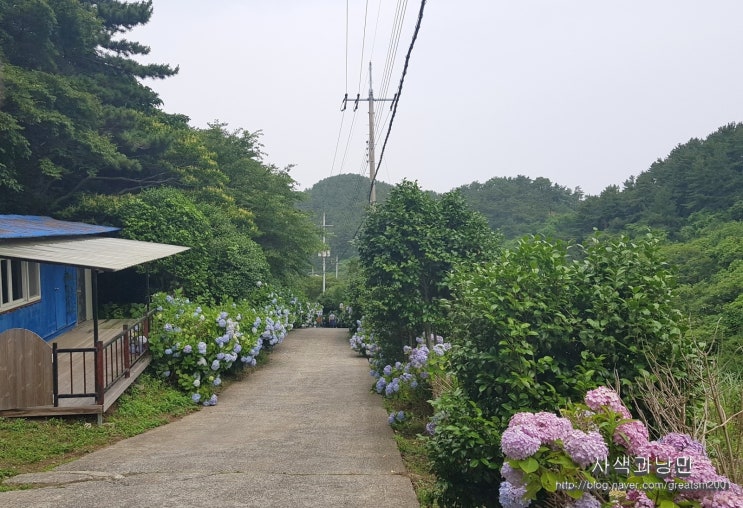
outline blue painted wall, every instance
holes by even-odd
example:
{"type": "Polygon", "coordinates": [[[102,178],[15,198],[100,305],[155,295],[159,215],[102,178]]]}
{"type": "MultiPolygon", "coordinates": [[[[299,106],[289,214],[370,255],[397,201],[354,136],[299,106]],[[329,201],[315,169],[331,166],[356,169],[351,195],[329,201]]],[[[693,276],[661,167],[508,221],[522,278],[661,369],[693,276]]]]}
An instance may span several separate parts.
{"type": "Polygon", "coordinates": [[[32,304],[6,312],[0,313],[0,331],[15,328],[23,328],[33,331],[47,341],[72,328],[76,325],[77,315],[77,268],[55,265],[41,264],[40,268],[41,286],[41,300],[32,304]]]}

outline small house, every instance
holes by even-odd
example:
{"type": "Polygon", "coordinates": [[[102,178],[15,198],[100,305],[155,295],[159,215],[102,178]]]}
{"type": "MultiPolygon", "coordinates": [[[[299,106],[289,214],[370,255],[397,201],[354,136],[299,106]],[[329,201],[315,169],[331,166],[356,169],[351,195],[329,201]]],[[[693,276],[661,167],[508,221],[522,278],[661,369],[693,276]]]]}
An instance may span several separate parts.
{"type": "Polygon", "coordinates": [[[99,322],[97,277],[100,272],[118,271],[186,251],[187,247],[123,239],[112,236],[119,228],[56,220],[48,217],[17,215],[0,215],[0,416],[30,416],[89,413],[102,415],[149,363],[148,336],[152,313],[135,320],[99,322]]]}

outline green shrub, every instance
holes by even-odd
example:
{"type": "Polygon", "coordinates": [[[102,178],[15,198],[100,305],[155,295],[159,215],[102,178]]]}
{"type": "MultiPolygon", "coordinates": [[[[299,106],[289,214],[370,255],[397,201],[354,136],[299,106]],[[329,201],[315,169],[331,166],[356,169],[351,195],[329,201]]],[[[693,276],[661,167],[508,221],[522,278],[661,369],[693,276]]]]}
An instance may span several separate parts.
{"type": "Polygon", "coordinates": [[[431,451],[435,469],[451,498],[464,502],[488,503],[491,493],[497,490],[497,472],[490,474],[489,464],[481,459],[500,461],[500,452],[490,439],[506,428],[510,416],[522,410],[549,411],[581,398],[587,390],[619,379],[622,385],[631,386],[637,377],[647,372],[646,351],[651,350],[669,361],[688,352],[679,324],[679,312],[671,305],[672,276],[657,254],[657,240],[650,235],[634,240],[624,237],[613,239],[596,234],[587,246],[569,247],[537,238],[522,239],[515,249],[504,251],[501,258],[491,263],[456,268],[449,282],[453,294],[449,306],[453,329],[451,367],[461,389],[435,402],[438,411],[450,418],[444,435],[434,435],[431,451]],[[458,486],[468,486],[460,492],[458,486]]]}

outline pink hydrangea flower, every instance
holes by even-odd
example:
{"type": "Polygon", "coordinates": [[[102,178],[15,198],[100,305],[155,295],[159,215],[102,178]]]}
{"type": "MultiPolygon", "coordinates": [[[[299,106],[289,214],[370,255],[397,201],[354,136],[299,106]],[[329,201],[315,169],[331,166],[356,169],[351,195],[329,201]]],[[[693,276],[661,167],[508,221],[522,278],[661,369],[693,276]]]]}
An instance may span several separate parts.
{"type": "Polygon", "coordinates": [[[518,426],[523,427],[524,432],[529,433],[535,438],[539,438],[542,444],[551,444],[560,439],[563,439],[573,430],[572,423],[566,418],[559,417],[553,413],[545,412],[532,413],[522,412],[512,416],[509,422],[509,427],[518,426]]]}
{"type": "Polygon", "coordinates": [[[627,499],[634,502],[633,508],[655,508],[655,503],[651,500],[648,497],[643,491],[632,490],[627,493],[627,499]]]}
{"type": "Polygon", "coordinates": [[[709,496],[702,500],[702,508],[738,508],[743,507],[743,496],[731,491],[722,491],[716,492],[713,495],[709,496]]]}
{"type": "Polygon", "coordinates": [[[616,392],[608,387],[599,387],[595,389],[587,392],[585,398],[585,402],[593,411],[599,411],[605,407],[610,409],[619,414],[624,418],[629,419],[633,417],[624,405],[616,392]]]}
{"type": "Polygon", "coordinates": [[[617,427],[613,436],[613,440],[615,444],[622,446],[632,455],[638,455],[642,447],[648,444],[649,440],[649,435],[648,430],[642,422],[635,420],[621,424],[617,427]]]}

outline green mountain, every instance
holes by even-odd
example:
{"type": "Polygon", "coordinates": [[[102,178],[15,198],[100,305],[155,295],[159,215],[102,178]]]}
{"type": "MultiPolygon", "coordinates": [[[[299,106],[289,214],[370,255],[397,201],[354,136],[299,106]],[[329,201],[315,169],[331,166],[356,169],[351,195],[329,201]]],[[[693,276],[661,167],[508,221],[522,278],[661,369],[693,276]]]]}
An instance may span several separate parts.
{"type": "MultiPolygon", "coordinates": [[[[321,180],[312,187],[304,192],[304,199],[297,205],[301,210],[309,212],[316,225],[323,226],[323,212],[325,216],[325,223],[326,243],[329,247],[330,253],[330,258],[326,260],[327,270],[334,270],[336,257],[341,261],[356,256],[357,252],[352,241],[357,232],[369,203],[369,178],[356,174],[342,174],[321,180]]],[[[393,186],[384,182],[376,181],[376,194],[377,202],[384,202],[393,186]]],[[[315,270],[319,270],[321,265],[321,257],[313,261],[315,270]]]]}

